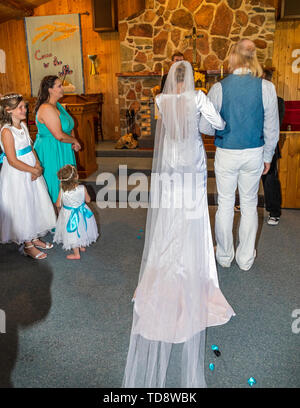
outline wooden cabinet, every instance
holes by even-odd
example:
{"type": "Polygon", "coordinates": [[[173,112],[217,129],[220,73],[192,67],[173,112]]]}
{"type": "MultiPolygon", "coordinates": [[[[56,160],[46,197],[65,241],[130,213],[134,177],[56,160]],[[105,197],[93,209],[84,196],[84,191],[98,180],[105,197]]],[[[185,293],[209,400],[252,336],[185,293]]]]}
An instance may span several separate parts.
{"type": "Polygon", "coordinates": [[[281,156],[282,156],[278,163],[279,163],[279,177],[281,185],[282,195],[282,208],[300,208],[300,132],[281,132],[280,136],[281,156]]]}
{"type": "MultiPolygon", "coordinates": [[[[103,136],[101,122],[101,115],[99,115],[99,110],[102,106],[103,98],[103,94],[93,94],[88,96],[80,95],[66,95],[59,101],[67,110],[74,120],[75,123],[74,128],[76,138],[80,141],[82,148],[76,155],[77,166],[80,178],[85,178],[87,177],[97,170],[95,147],[95,137],[97,141],[99,133],[103,141],[103,136]],[[95,125],[99,126],[99,129],[95,129],[95,125]]],[[[36,98],[30,97],[24,98],[28,104],[28,111],[27,124],[32,140],[35,141],[37,130],[35,119],[34,109],[36,102],[36,98]]]]}
{"type": "Polygon", "coordinates": [[[102,118],[102,111],[103,107],[104,97],[103,93],[99,93],[95,94],[87,94],[81,95],[88,99],[88,101],[97,103],[97,116],[94,116],[95,137],[95,141],[98,142],[99,140],[104,141],[103,137],[102,118]]]}
{"type": "Polygon", "coordinates": [[[98,102],[89,101],[87,97],[76,95],[65,95],[60,102],[67,110],[73,118],[75,123],[74,129],[76,138],[80,141],[82,147],[80,151],[76,153],[76,159],[79,176],[81,178],[86,178],[97,170],[98,167],[96,161],[95,140],[94,117],[98,115],[98,102]]]}
{"type": "Polygon", "coordinates": [[[101,2],[97,0],[92,0],[93,20],[93,30],[99,32],[113,32],[118,30],[118,0],[101,0],[101,2]]]}
{"type": "Polygon", "coordinates": [[[36,97],[28,97],[24,96],[25,104],[26,102],[27,111],[26,122],[29,132],[31,138],[33,142],[35,141],[37,132],[37,128],[35,120],[35,113],[34,111],[36,103],[36,97]]]}

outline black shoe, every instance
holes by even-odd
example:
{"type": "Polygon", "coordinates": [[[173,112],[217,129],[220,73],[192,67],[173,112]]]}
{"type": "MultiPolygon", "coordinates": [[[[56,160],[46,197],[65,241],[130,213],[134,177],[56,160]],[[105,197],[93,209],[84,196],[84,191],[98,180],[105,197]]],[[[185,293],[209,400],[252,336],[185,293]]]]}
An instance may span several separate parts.
{"type": "Polygon", "coordinates": [[[269,216],[267,220],[267,224],[270,225],[275,226],[279,224],[280,217],[273,217],[269,216]]]}

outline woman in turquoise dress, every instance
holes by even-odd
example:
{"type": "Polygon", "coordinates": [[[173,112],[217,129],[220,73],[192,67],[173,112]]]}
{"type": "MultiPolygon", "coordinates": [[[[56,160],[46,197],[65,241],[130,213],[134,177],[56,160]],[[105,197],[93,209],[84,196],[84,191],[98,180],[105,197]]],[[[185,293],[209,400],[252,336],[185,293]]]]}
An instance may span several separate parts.
{"type": "Polygon", "coordinates": [[[74,151],[78,151],[81,147],[74,134],[74,120],[58,101],[64,94],[64,92],[61,80],[56,76],[45,76],[41,83],[35,109],[36,115],[36,123],[38,131],[34,147],[44,171],[43,175],[47,184],[48,190],[53,203],[56,203],[59,192],[59,181],[56,173],[64,166],[68,164],[76,166],[76,161],[74,151]]]}

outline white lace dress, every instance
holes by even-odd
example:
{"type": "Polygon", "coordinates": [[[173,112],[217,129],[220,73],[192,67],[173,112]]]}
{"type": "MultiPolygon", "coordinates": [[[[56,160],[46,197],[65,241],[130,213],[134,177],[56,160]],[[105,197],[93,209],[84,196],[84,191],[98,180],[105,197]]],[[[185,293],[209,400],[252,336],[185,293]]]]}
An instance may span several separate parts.
{"type": "MultiPolygon", "coordinates": [[[[46,235],[56,225],[56,217],[52,202],[49,196],[46,184],[42,175],[34,181],[31,180],[31,173],[21,171],[11,166],[4,155],[2,168],[0,174],[0,242],[5,243],[14,242],[18,244],[46,235]]],[[[21,123],[21,129],[7,125],[3,126],[0,135],[0,143],[2,151],[5,153],[1,138],[2,132],[6,127],[11,131],[14,138],[16,152],[25,148],[32,144],[26,124],[21,123]]],[[[18,157],[19,160],[31,166],[35,166],[36,158],[31,150],[27,153],[18,157]]]]}
{"type": "Polygon", "coordinates": [[[198,127],[199,118],[203,114],[216,129],[224,129],[224,122],[210,101],[201,91],[195,93],[192,67],[187,61],[172,64],[163,92],[155,98],[161,117],[157,123],[152,167],[150,199],[148,209],[145,236],[145,241],[133,311],[133,320],[128,354],[123,382],[123,386],[129,388],[144,388],[179,387],[198,388],[207,386],[204,374],[205,346],[206,327],[226,324],[235,313],[220,289],[214,254],[207,199],[207,175],[206,156],[198,127]]]}
{"type": "Polygon", "coordinates": [[[85,247],[90,245],[97,240],[99,234],[95,218],[91,210],[85,203],[85,187],[82,185],[78,185],[74,190],[61,192],[61,209],[58,218],[54,238],[54,242],[63,244],[63,249],[68,250],[73,249],[71,248],[85,247]]]}

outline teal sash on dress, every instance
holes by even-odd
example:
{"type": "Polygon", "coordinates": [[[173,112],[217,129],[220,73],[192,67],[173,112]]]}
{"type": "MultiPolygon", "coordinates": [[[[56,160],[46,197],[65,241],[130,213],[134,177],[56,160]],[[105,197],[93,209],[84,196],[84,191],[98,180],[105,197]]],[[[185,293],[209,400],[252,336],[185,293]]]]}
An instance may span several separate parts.
{"type": "Polygon", "coordinates": [[[85,224],[85,228],[87,231],[87,223],[86,219],[92,217],[93,215],[92,211],[89,208],[85,207],[85,202],[84,202],[78,207],[71,207],[63,205],[63,209],[64,208],[68,210],[72,210],[67,224],[67,231],[68,233],[72,233],[76,231],[77,233],[78,238],[80,238],[80,235],[78,231],[80,213],[82,214],[85,224]]]}
{"type": "MultiPolygon", "coordinates": [[[[16,151],[16,156],[18,157],[26,154],[32,151],[32,147],[33,146],[29,145],[28,146],[22,149],[16,151]]],[[[6,157],[6,154],[3,152],[4,153],[0,154],[0,164],[4,162],[3,161],[4,157],[6,157]]]]}

